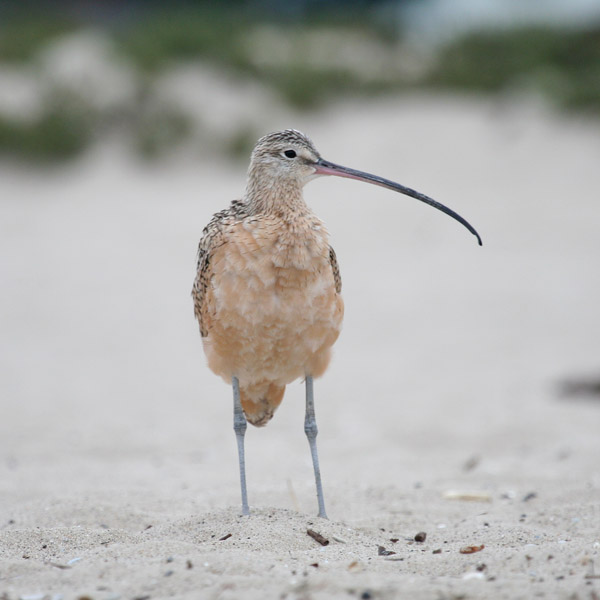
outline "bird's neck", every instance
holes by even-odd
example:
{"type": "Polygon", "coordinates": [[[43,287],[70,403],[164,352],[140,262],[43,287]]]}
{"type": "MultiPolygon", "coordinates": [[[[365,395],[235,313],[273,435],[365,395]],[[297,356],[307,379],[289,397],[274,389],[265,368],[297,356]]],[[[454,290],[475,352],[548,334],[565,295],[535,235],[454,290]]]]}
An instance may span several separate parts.
{"type": "Polygon", "coordinates": [[[290,223],[307,217],[311,212],[304,200],[301,186],[295,181],[278,180],[264,178],[260,179],[249,177],[246,189],[245,198],[250,214],[275,216],[290,223]]]}

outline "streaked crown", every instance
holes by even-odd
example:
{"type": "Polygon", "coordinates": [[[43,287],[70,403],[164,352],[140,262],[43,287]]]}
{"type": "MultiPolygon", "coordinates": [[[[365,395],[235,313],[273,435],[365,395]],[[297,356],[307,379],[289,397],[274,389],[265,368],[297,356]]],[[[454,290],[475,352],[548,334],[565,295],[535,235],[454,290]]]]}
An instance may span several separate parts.
{"type": "Polygon", "coordinates": [[[313,162],[320,157],[320,155],[310,138],[298,130],[292,129],[287,129],[282,131],[270,133],[259,139],[252,153],[252,160],[260,160],[262,158],[283,156],[289,158],[295,158],[290,152],[295,152],[295,154],[313,162]],[[288,152],[289,156],[284,153],[288,152]]]}

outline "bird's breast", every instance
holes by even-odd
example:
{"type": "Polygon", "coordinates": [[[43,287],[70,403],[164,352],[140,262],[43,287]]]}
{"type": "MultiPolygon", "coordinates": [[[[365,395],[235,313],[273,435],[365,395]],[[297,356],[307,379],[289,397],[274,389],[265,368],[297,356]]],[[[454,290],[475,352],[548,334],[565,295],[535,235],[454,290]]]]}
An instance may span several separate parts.
{"type": "Polygon", "coordinates": [[[335,291],[329,256],[327,233],[321,225],[309,225],[296,229],[283,228],[280,224],[267,221],[239,223],[230,234],[227,241],[213,263],[213,288],[218,307],[234,309],[250,321],[263,320],[267,317],[276,319],[296,314],[299,309],[309,317],[318,318],[319,309],[335,291]]]}
{"type": "Polygon", "coordinates": [[[336,292],[326,229],[316,219],[300,227],[285,228],[279,223],[266,220],[237,223],[229,232],[225,243],[215,251],[212,261],[211,293],[212,297],[212,326],[207,341],[207,354],[215,354],[213,363],[227,366],[212,368],[226,378],[234,372],[243,377],[260,370],[265,378],[281,381],[290,381],[310,370],[317,370],[313,365],[318,358],[324,369],[328,361],[329,349],[339,335],[343,313],[342,299],[336,292]]]}

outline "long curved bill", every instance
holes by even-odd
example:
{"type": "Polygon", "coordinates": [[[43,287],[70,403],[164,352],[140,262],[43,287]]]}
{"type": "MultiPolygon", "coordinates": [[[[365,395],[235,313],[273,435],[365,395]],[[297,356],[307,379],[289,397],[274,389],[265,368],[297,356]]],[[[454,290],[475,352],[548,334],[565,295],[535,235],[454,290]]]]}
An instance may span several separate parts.
{"type": "Polygon", "coordinates": [[[445,213],[460,223],[470,231],[477,239],[480,246],[483,244],[481,238],[473,226],[462,217],[451,209],[431,198],[417,191],[387,179],[371,174],[346,167],[319,158],[314,166],[316,175],[330,175],[349,178],[370,183],[384,187],[421,201],[445,213]]]}

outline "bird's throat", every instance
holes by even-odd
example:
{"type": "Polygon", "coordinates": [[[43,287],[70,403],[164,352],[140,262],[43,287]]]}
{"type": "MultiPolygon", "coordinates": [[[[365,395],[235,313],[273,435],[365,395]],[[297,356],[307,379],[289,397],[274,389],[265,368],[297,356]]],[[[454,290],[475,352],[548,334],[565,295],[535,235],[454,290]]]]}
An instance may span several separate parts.
{"type": "Polygon", "coordinates": [[[255,215],[266,215],[275,216],[287,223],[293,223],[300,219],[305,219],[312,214],[303,198],[302,187],[296,180],[288,180],[282,179],[276,180],[268,179],[260,181],[259,178],[250,177],[246,188],[245,199],[249,209],[249,213],[255,215]]]}

